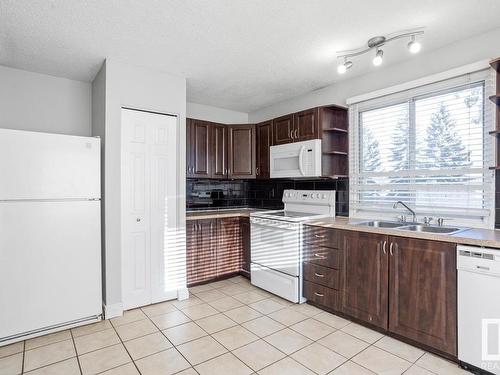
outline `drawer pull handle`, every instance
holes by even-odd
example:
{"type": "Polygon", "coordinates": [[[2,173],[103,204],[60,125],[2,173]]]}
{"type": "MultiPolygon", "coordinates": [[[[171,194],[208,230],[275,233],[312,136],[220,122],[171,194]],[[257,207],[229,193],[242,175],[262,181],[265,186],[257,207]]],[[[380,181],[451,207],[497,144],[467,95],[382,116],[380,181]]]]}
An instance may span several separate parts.
{"type": "Polygon", "coordinates": [[[318,277],[323,278],[324,276],[325,275],[321,274],[315,272],[315,276],[318,277]]]}
{"type": "Polygon", "coordinates": [[[315,237],[320,239],[325,238],[325,235],[321,235],[315,234],[315,237]]]}
{"type": "Polygon", "coordinates": [[[320,259],[325,259],[326,257],[317,253],[315,253],[314,256],[320,259]]]}
{"type": "Polygon", "coordinates": [[[315,295],[319,297],[324,297],[324,294],[318,293],[319,292],[314,292],[315,295]]]}

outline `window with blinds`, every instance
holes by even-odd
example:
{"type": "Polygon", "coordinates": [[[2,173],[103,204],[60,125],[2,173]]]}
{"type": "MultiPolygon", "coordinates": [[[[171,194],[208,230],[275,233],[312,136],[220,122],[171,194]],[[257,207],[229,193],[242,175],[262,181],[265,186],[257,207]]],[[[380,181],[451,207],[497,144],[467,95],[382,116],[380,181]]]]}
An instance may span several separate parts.
{"type": "Polygon", "coordinates": [[[495,164],[493,142],[488,132],[493,127],[488,103],[485,99],[491,84],[488,72],[484,71],[432,85],[353,105],[350,109],[351,115],[351,147],[352,155],[350,163],[350,213],[351,217],[374,218],[384,217],[392,219],[405,212],[399,208],[395,210],[393,206],[396,201],[402,201],[416,211],[418,217],[428,216],[446,218],[445,223],[452,225],[465,225],[479,227],[492,227],[494,219],[494,177],[488,167],[495,164]]]}

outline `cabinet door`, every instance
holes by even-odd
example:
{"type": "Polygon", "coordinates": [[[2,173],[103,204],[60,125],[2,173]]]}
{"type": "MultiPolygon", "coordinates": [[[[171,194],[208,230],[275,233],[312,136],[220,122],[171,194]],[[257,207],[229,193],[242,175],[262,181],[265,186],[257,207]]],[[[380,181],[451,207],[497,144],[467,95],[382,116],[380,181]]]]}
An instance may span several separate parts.
{"type": "Polygon", "coordinates": [[[387,328],[388,308],[388,265],[387,244],[385,247],[383,242],[387,243],[387,236],[360,232],[349,232],[344,235],[344,256],[342,307],[344,313],[356,318],[385,329],[387,328]]]}
{"type": "Polygon", "coordinates": [[[454,356],[457,356],[457,312],[456,307],[457,301],[456,248],[456,244],[407,238],[391,237],[389,241],[393,244],[390,259],[390,295],[389,330],[400,335],[454,356]]]}
{"type": "Polygon", "coordinates": [[[319,108],[313,108],[308,110],[302,111],[294,114],[294,141],[302,141],[320,138],[319,133],[319,108]]]}
{"type": "Polygon", "coordinates": [[[211,148],[210,152],[213,164],[212,175],[213,178],[227,178],[227,128],[225,125],[215,124],[212,127],[212,137],[211,148]]]}
{"type": "Polygon", "coordinates": [[[230,217],[230,218],[217,219],[217,262],[216,260],[217,277],[239,272],[241,268],[242,256],[242,240],[240,226],[240,221],[238,217],[230,217]]]}
{"type": "Polygon", "coordinates": [[[215,219],[207,219],[205,220],[197,220],[199,226],[197,231],[196,240],[195,268],[196,270],[196,282],[208,281],[216,277],[216,248],[217,230],[216,226],[217,224],[215,219]]]}
{"type": "Polygon", "coordinates": [[[293,118],[293,114],[290,114],[277,118],[273,120],[273,145],[285,144],[293,142],[294,130],[293,118]]]}
{"type": "Polygon", "coordinates": [[[191,127],[192,137],[191,135],[192,140],[191,144],[192,150],[191,156],[192,158],[191,162],[192,166],[192,177],[211,177],[212,171],[212,164],[210,156],[210,138],[211,126],[208,122],[197,120],[191,120],[192,124],[191,127]]]}
{"type": "Polygon", "coordinates": [[[197,279],[196,266],[197,238],[198,220],[191,220],[186,222],[186,270],[187,284],[190,285],[196,282],[197,279]]]}
{"type": "Polygon", "coordinates": [[[259,179],[266,179],[270,177],[270,147],[272,144],[272,121],[268,121],[263,123],[256,125],[256,150],[257,164],[256,177],[259,179]]]}
{"type": "Polygon", "coordinates": [[[234,125],[228,127],[228,178],[255,178],[255,125],[234,125]]]}
{"type": "Polygon", "coordinates": [[[251,249],[250,244],[251,246],[250,238],[251,240],[250,233],[251,235],[250,228],[250,222],[249,218],[245,217],[240,217],[240,227],[242,239],[241,243],[242,245],[242,261],[241,270],[248,276],[250,276],[251,249]]]}
{"type": "Polygon", "coordinates": [[[193,177],[194,170],[193,165],[193,159],[192,154],[194,150],[194,144],[192,126],[192,120],[190,119],[186,119],[186,177],[193,177]]]}

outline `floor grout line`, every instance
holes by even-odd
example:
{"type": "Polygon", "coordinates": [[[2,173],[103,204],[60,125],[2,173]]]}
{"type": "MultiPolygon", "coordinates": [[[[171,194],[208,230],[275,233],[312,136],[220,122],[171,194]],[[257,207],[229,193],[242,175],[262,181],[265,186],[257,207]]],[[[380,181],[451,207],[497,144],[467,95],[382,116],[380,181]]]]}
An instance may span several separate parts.
{"type": "Polygon", "coordinates": [[[73,335],[73,333],[70,328],[70,334],[72,339],[73,345],[75,352],[78,365],[79,369],[81,375],[83,375],[83,371],[81,367],[79,355],[77,350],[76,345],[75,339],[73,335]]]}
{"type": "MultiPolygon", "coordinates": [[[[131,355],[129,351],[125,345],[124,342],[117,331],[116,332],[116,328],[113,326],[115,333],[118,337],[123,348],[124,348],[131,360],[137,370],[140,375],[141,373],[141,372],[138,367],[131,355]]],[[[115,368],[125,365],[126,364],[121,364],[123,365],[116,366],[115,368]]],[[[108,369],[104,371],[107,371],[111,369],[108,369]]],[[[141,311],[142,313],[142,310],[141,311]]]]}
{"type": "MultiPolygon", "coordinates": [[[[232,285],[223,285],[218,288],[212,288],[197,293],[217,291],[224,295],[212,300],[206,301],[190,291],[191,296],[196,298],[198,303],[182,307],[175,306],[175,300],[156,303],[131,310],[139,310],[142,315],[139,319],[117,325],[110,319],[110,327],[104,327],[96,331],[77,336],[82,337],[99,333],[112,328],[114,332],[118,337],[119,343],[108,345],[80,355],[77,351],[75,337],[71,328],[69,330],[80,374],[84,374],[79,360],[81,356],[116,345],[120,345],[124,348],[139,374],[141,373],[135,361],[124,343],[159,333],[170,343],[171,347],[153,353],[138,359],[138,361],[168,350],[173,349],[189,364],[189,368],[198,373],[195,367],[216,359],[229,353],[255,373],[274,365],[278,362],[288,358],[298,363],[317,375],[316,371],[291,356],[313,345],[318,344],[346,360],[328,371],[331,372],[347,363],[351,362],[372,373],[372,370],[355,361],[354,358],[373,347],[406,362],[410,365],[403,373],[407,372],[414,366],[421,367],[416,364],[422,357],[426,355],[427,351],[393,338],[400,343],[424,351],[414,361],[404,358],[397,354],[376,345],[386,337],[391,337],[374,330],[371,331],[381,333],[381,337],[372,342],[367,341],[348,332],[344,331],[345,327],[356,323],[344,318],[348,323],[339,329],[315,318],[324,312],[337,316],[339,316],[323,310],[317,312],[313,310],[306,313],[296,307],[304,305],[283,305],[278,309],[267,314],[255,309],[250,305],[269,300],[280,304],[273,295],[260,295],[263,299],[246,303],[241,301],[233,296],[248,293],[253,293],[259,295],[258,289],[249,288],[246,280],[238,283],[231,281],[232,285]],[[254,370],[233,352],[259,341],[264,342],[285,356],[269,364],[258,370],[254,370]],[[190,362],[187,358],[178,348],[183,345],[207,337],[211,338],[226,351],[196,364],[190,362]],[[339,353],[319,341],[339,331],[343,334],[347,335],[368,345],[360,351],[349,357],[339,353]],[[265,339],[288,329],[311,342],[287,354],[265,339]],[[237,327],[246,330],[256,337],[251,339],[253,340],[231,350],[215,337],[218,333],[237,327]],[[192,322],[206,334],[201,337],[194,338],[176,345],[169,340],[165,332],[169,329],[181,326],[192,322]],[[144,320],[148,320],[155,327],[156,331],[143,334],[126,341],[118,334],[119,327],[135,323],[144,320]],[[310,319],[329,327],[332,331],[316,339],[309,338],[292,327],[310,319]],[[261,337],[243,325],[247,323],[265,317],[285,327],[261,337]],[[236,325],[217,330],[211,333],[207,332],[199,323],[200,320],[216,316],[221,315],[231,321],[236,325]],[[153,319],[178,311],[188,317],[189,321],[175,324],[164,329],[160,329],[153,319]],[[237,322],[225,313],[244,307],[246,307],[261,315],[243,322],[237,322]],[[270,315],[287,309],[303,315],[301,319],[290,324],[285,324],[270,315]],[[205,304],[217,312],[193,320],[183,310],[205,304]],[[242,305],[228,310],[222,311],[211,305],[221,299],[230,297],[242,305]],[[173,309],[167,312],[150,316],[144,311],[145,307],[164,304],[169,304],[173,309]],[[245,283],[240,287],[246,291],[230,295],[218,290],[226,287],[237,286],[245,283]]],[[[24,370],[26,351],[26,340],[24,339],[22,351],[22,375],[24,370]]],[[[42,368],[74,358],[70,357],[38,368],[42,368]]],[[[31,350],[57,343],[66,340],[62,340],[53,343],[45,344],[31,350]]],[[[103,372],[125,365],[121,365],[104,370],[103,372]]],[[[361,325],[361,327],[371,330],[370,328],[361,325]]],[[[435,371],[424,369],[435,374],[435,371]]]]}

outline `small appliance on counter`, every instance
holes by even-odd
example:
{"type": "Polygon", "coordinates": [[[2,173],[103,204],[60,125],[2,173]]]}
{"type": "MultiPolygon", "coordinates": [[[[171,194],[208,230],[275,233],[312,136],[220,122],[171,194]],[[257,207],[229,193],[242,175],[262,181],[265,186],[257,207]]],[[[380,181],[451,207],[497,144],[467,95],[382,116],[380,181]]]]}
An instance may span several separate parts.
{"type": "Polygon", "coordinates": [[[301,252],[302,234],[302,225],[306,220],[335,216],[335,191],[285,190],[283,196],[284,209],[250,213],[251,231],[251,280],[252,284],[277,295],[294,303],[301,303],[306,301],[302,296],[302,256],[301,252]]]}

